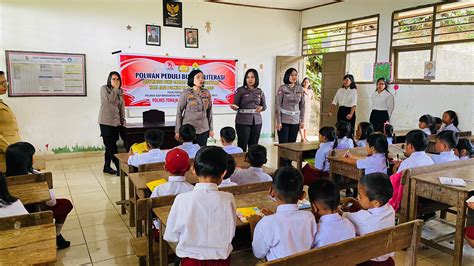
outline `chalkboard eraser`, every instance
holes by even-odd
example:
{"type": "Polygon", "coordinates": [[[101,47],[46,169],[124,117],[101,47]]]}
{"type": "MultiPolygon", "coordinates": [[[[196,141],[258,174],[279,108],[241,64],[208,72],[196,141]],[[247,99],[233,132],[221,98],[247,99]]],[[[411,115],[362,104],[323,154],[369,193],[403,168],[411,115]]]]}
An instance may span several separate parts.
{"type": "Polygon", "coordinates": [[[117,51],[112,52],[112,55],[115,54],[123,52],[121,50],[117,50],[117,51]]]}

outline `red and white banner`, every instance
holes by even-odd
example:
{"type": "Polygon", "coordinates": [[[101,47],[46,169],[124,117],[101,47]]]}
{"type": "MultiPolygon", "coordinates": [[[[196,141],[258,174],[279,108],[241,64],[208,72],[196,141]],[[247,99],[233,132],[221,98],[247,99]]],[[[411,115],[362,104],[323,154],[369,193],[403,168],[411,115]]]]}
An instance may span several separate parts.
{"type": "Polygon", "coordinates": [[[233,103],[233,98],[236,88],[236,60],[204,59],[178,58],[148,55],[128,54],[119,54],[120,71],[122,79],[122,88],[124,92],[125,107],[155,107],[159,108],[168,107],[176,107],[180,95],[183,89],[189,88],[187,84],[188,74],[194,69],[199,69],[205,74],[205,80],[204,87],[211,92],[214,105],[228,105],[233,103]]]}

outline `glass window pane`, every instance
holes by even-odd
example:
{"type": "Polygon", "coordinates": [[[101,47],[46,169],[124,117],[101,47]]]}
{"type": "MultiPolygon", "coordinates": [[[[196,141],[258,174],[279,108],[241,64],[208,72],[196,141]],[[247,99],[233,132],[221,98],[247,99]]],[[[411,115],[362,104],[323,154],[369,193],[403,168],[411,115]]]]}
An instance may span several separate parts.
{"type": "Polygon", "coordinates": [[[356,81],[365,81],[372,82],[372,72],[373,64],[375,63],[375,59],[376,51],[366,51],[364,52],[358,52],[348,53],[346,59],[346,72],[354,75],[356,81]]]}
{"type": "Polygon", "coordinates": [[[465,43],[461,43],[435,46],[434,53],[434,59],[436,63],[436,69],[435,82],[474,82],[474,42],[467,42],[465,43]]]}
{"type": "Polygon", "coordinates": [[[397,66],[398,74],[397,79],[423,79],[424,71],[424,61],[430,61],[430,50],[419,50],[417,51],[398,52],[398,59],[397,66]]]}

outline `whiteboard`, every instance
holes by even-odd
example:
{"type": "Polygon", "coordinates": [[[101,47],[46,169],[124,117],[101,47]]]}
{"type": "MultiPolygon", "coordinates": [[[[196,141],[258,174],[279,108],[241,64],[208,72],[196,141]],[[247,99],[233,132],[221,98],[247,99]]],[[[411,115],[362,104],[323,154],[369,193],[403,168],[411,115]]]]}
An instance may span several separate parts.
{"type": "Polygon", "coordinates": [[[6,51],[6,59],[9,85],[8,94],[10,97],[55,96],[87,96],[86,81],[86,69],[85,54],[52,53],[40,52],[6,51]]]}

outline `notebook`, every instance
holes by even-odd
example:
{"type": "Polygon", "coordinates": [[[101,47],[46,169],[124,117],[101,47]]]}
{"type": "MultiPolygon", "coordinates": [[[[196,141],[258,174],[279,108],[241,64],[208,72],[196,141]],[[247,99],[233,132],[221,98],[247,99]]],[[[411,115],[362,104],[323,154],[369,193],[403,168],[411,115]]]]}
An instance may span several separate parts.
{"type": "Polygon", "coordinates": [[[258,207],[244,207],[242,208],[237,208],[236,211],[237,217],[244,223],[248,223],[248,220],[247,220],[250,216],[255,215],[263,216],[263,215],[258,207]]]}
{"type": "Polygon", "coordinates": [[[466,182],[461,178],[445,177],[439,177],[439,180],[441,184],[446,185],[457,186],[461,187],[465,187],[466,186],[466,182]]]}
{"type": "Polygon", "coordinates": [[[165,179],[160,179],[156,180],[146,183],[146,185],[150,190],[151,191],[152,191],[158,186],[163,184],[167,182],[167,180],[165,179]]]}
{"type": "Polygon", "coordinates": [[[141,154],[145,152],[148,152],[148,147],[145,141],[141,143],[136,143],[131,146],[131,148],[133,153],[136,154],[136,153],[141,154]]]}

